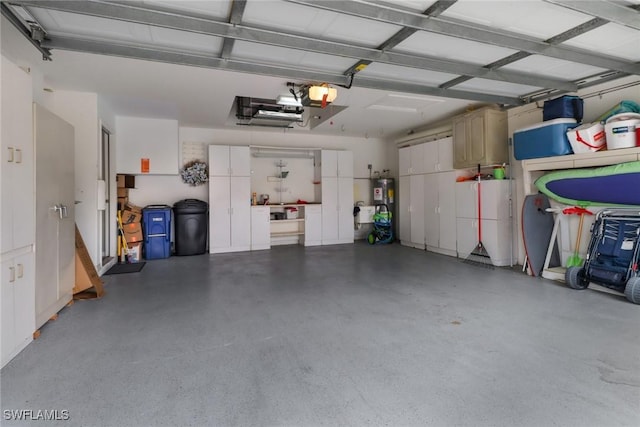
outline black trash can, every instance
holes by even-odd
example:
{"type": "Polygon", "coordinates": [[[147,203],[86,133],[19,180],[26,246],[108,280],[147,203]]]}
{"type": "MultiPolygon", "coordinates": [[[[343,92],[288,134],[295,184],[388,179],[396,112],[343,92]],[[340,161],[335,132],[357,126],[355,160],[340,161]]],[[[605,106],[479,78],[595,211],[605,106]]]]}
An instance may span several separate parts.
{"type": "Polygon", "coordinates": [[[175,203],[173,206],[175,227],[175,255],[181,256],[202,254],[206,252],[206,246],[208,230],[208,204],[203,201],[195,199],[186,199],[175,203]]]}

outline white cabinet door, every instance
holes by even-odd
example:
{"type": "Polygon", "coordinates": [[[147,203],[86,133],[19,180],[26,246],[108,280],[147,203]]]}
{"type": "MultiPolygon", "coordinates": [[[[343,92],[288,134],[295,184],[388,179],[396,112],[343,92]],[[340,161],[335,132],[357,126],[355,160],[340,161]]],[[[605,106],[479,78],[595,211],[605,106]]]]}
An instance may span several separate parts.
{"type": "Polygon", "coordinates": [[[418,247],[424,247],[425,241],[425,228],[424,181],[424,175],[412,175],[410,178],[410,206],[411,217],[410,221],[411,225],[411,242],[418,247]]]}
{"type": "Polygon", "coordinates": [[[424,197],[425,241],[426,245],[434,247],[439,247],[440,231],[439,208],[439,202],[438,198],[439,194],[438,179],[439,174],[425,174],[424,191],[424,197]]]}
{"type": "Polygon", "coordinates": [[[437,186],[438,190],[439,220],[439,242],[438,246],[443,249],[451,251],[456,251],[456,240],[457,236],[456,225],[456,199],[455,195],[456,177],[456,172],[446,172],[437,174],[438,178],[438,182],[437,186]]]}
{"type": "Polygon", "coordinates": [[[510,217],[509,210],[509,180],[490,180],[481,182],[481,191],[482,217],[485,219],[507,219],[510,217]]]}
{"type": "Polygon", "coordinates": [[[437,141],[434,141],[423,144],[423,157],[424,169],[425,173],[431,173],[438,172],[439,161],[438,156],[438,145],[437,141]]]}
{"type": "Polygon", "coordinates": [[[347,178],[353,178],[354,174],[354,165],[353,152],[349,151],[337,151],[337,176],[347,178]]]}
{"type": "Polygon", "coordinates": [[[15,333],[14,329],[15,321],[14,288],[15,288],[16,276],[15,266],[12,260],[0,263],[1,273],[0,306],[1,312],[0,314],[1,354],[0,366],[4,366],[10,359],[15,346],[15,333]]]}
{"type": "Polygon", "coordinates": [[[1,235],[0,252],[4,253],[33,244],[35,240],[34,195],[33,125],[32,104],[33,98],[31,76],[14,64],[2,56],[1,69],[1,84],[2,90],[1,111],[2,115],[0,164],[1,174],[0,178],[3,203],[1,203],[1,235]]]}
{"type": "Polygon", "coordinates": [[[251,250],[261,250],[270,248],[270,207],[266,206],[253,206],[251,209],[251,250]]]}
{"type": "Polygon", "coordinates": [[[229,176],[231,167],[230,164],[230,147],[223,145],[209,145],[209,176],[229,176]]]}
{"type": "Polygon", "coordinates": [[[337,177],[338,165],[338,152],[335,150],[321,150],[321,173],[322,177],[337,177]]]}
{"type": "Polygon", "coordinates": [[[466,182],[455,183],[456,211],[456,217],[473,219],[477,218],[477,182],[473,181],[466,181],[466,182]]]}
{"type": "Polygon", "coordinates": [[[399,197],[398,204],[399,236],[401,243],[408,245],[411,240],[411,211],[410,176],[401,176],[399,179],[399,197]]]}
{"type": "Polygon", "coordinates": [[[210,188],[209,197],[209,216],[210,220],[209,229],[209,239],[210,253],[226,252],[231,246],[231,232],[230,177],[212,177],[209,184],[210,188]]]}
{"type": "Polygon", "coordinates": [[[251,206],[250,177],[231,177],[230,184],[231,198],[230,196],[231,218],[231,249],[235,251],[245,251],[250,250],[251,238],[250,223],[251,225],[251,206]]]}
{"type": "Polygon", "coordinates": [[[399,149],[399,176],[407,176],[411,174],[411,147],[405,147],[399,149]]]}
{"type": "Polygon", "coordinates": [[[424,157],[425,143],[411,146],[411,174],[424,174],[426,171],[425,166],[424,157]]]}
{"type": "Polygon", "coordinates": [[[230,146],[229,149],[230,161],[229,159],[230,175],[233,176],[250,176],[250,151],[248,146],[230,146]]]}
{"type": "Polygon", "coordinates": [[[353,178],[338,178],[338,200],[339,222],[338,226],[340,243],[352,243],[354,239],[353,194],[353,178]]]}
{"type": "Polygon", "coordinates": [[[337,243],[339,238],[338,185],[338,178],[334,177],[323,177],[322,184],[322,244],[333,244],[337,243]]]}
{"type": "Polygon", "coordinates": [[[15,322],[14,333],[15,342],[20,349],[32,340],[33,333],[36,329],[35,318],[35,307],[34,303],[35,297],[35,257],[33,252],[18,256],[14,260],[16,272],[16,279],[14,289],[15,322]]]}
{"type": "Polygon", "coordinates": [[[322,244],[322,205],[308,205],[304,207],[305,223],[304,246],[314,246],[322,244]]]}
{"type": "MultiPolygon", "coordinates": [[[[498,266],[504,266],[509,265],[511,246],[509,241],[510,231],[509,220],[482,220],[482,242],[491,259],[492,264],[498,266]]],[[[475,248],[478,242],[478,220],[463,218],[457,218],[457,244],[458,256],[465,259],[475,248]]]]}
{"type": "Polygon", "coordinates": [[[438,150],[438,171],[453,171],[453,137],[447,137],[437,141],[438,150]]]}

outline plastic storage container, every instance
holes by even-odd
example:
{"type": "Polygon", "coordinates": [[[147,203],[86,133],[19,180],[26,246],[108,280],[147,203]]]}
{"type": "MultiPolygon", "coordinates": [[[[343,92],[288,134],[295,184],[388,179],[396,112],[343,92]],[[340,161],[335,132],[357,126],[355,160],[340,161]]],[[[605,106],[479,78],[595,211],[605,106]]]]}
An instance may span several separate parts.
{"type": "Polygon", "coordinates": [[[605,125],[605,129],[608,149],[618,149],[635,147],[637,143],[636,136],[636,128],[640,126],[640,114],[636,113],[622,113],[613,116],[608,119],[605,125]]]}
{"type": "Polygon", "coordinates": [[[517,160],[565,155],[573,153],[571,146],[567,138],[567,130],[578,126],[576,119],[555,119],[524,128],[515,131],[513,136],[514,140],[514,155],[517,160]]]}
{"type": "Polygon", "coordinates": [[[149,205],[142,209],[143,223],[144,247],[144,255],[145,259],[157,259],[168,258],[171,253],[171,207],[164,205],[149,205]]]}
{"type": "Polygon", "coordinates": [[[577,127],[567,131],[567,137],[575,154],[598,151],[606,147],[606,140],[604,126],[600,122],[596,123],[586,123],[577,127]]]}
{"type": "Polygon", "coordinates": [[[208,231],[208,204],[203,201],[195,199],[186,199],[175,203],[173,206],[175,225],[175,255],[184,256],[202,254],[206,252],[206,247],[208,231]]]}

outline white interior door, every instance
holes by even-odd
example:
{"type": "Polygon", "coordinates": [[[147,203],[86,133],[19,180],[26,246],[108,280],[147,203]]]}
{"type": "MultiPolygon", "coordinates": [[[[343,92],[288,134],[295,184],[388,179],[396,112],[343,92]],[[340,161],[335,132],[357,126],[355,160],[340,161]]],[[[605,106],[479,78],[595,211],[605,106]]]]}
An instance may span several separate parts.
{"type": "Polygon", "coordinates": [[[230,194],[230,177],[212,177],[210,181],[209,215],[210,219],[209,236],[210,236],[209,243],[211,253],[226,251],[231,245],[230,194]]]}
{"type": "Polygon", "coordinates": [[[36,328],[39,327],[71,300],[73,287],[75,282],[75,242],[74,197],[75,182],[74,177],[74,127],[38,104],[34,104],[34,132],[36,152],[36,328]]]}

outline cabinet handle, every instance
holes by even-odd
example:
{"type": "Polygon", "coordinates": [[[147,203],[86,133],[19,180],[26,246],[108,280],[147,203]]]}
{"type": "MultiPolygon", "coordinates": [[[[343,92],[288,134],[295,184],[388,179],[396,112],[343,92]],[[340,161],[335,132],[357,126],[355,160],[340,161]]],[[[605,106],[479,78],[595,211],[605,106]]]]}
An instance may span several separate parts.
{"type": "Polygon", "coordinates": [[[17,157],[15,163],[19,163],[18,164],[22,163],[22,149],[17,149],[15,150],[17,157]]]}
{"type": "Polygon", "coordinates": [[[9,281],[11,283],[15,281],[15,267],[11,266],[12,267],[9,267],[10,272],[10,276],[9,281]]]}
{"type": "Polygon", "coordinates": [[[8,147],[9,156],[7,161],[10,162],[8,163],[14,162],[14,148],[12,147],[8,147]]]}
{"type": "Polygon", "coordinates": [[[22,278],[24,274],[24,269],[23,264],[17,264],[17,276],[18,278],[22,278]]]}

